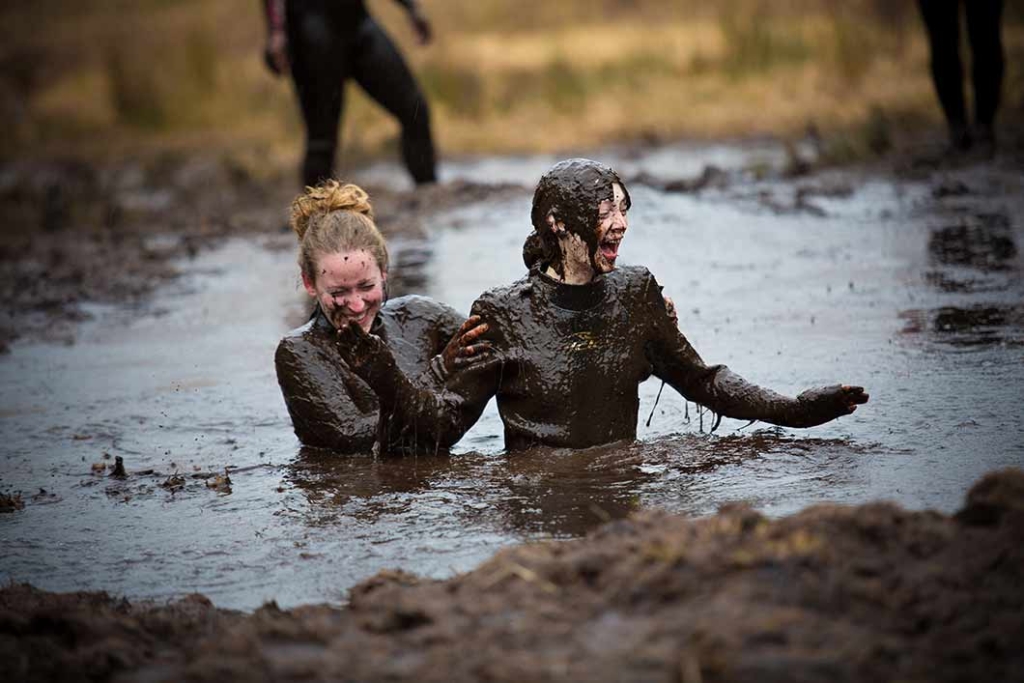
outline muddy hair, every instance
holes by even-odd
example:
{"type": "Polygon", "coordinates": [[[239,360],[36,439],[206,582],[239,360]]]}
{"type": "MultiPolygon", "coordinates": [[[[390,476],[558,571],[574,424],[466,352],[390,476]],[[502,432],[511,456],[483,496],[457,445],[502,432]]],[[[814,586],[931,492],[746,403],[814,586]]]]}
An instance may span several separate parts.
{"type": "Polygon", "coordinates": [[[313,282],[316,276],[316,259],[321,255],[354,250],[365,250],[371,254],[382,272],[386,272],[388,267],[388,254],[384,238],[374,223],[372,206],[367,193],[361,188],[353,184],[342,184],[335,180],[329,180],[314,187],[307,187],[304,193],[295,198],[291,204],[290,225],[297,236],[300,244],[298,261],[303,274],[313,282]]]}
{"type": "Polygon", "coordinates": [[[528,268],[538,264],[542,261],[550,265],[559,273],[563,272],[562,256],[558,237],[548,226],[547,220],[550,215],[557,222],[562,222],[570,233],[579,235],[588,247],[593,268],[598,269],[593,257],[598,248],[596,234],[600,202],[613,198],[613,184],[617,183],[622,187],[627,207],[631,204],[630,195],[617,173],[608,166],[589,159],[575,158],[558,162],[540,179],[534,195],[531,216],[534,232],[527,239],[523,249],[523,258],[528,268]]]}

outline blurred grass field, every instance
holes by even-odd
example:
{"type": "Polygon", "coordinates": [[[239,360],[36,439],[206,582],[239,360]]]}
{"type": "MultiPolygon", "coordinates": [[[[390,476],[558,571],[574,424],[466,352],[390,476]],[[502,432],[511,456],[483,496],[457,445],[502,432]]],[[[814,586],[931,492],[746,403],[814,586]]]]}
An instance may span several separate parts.
{"type": "MultiPolygon", "coordinates": [[[[434,26],[435,40],[429,47],[417,46],[403,11],[391,0],[368,0],[371,9],[403,50],[432,103],[434,130],[442,155],[563,151],[621,142],[724,138],[766,134],[795,137],[813,123],[821,132],[865,131],[880,118],[906,130],[941,126],[941,117],[929,79],[927,47],[915,3],[903,0],[576,0],[420,0],[434,26]]],[[[222,150],[277,168],[293,166],[301,151],[302,127],[289,80],[272,78],[261,61],[265,33],[260,0],[37,0],[32,3],[6,3],[0,13],[0,110],[6,124],[0,152],[5,159],[63,156],[103,159],[165,151],[222,150]]],[[[351,163],[395,150],[398,129],[394,121],[351,84],[342,127],[344,161],[351,163]]],[[[1007,63],[1002,120],[1020,122],[1024,117],[1024,12],[1011,1],[1003,24],[1007,63]]]]}

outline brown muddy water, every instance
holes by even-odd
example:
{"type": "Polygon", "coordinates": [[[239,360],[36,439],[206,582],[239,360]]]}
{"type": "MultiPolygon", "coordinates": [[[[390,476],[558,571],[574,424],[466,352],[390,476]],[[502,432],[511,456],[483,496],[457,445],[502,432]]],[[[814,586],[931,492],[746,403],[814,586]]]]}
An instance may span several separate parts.
{"type": "MultiPolygon", "coordinates": [[[[337,457],[299,449],[277,387],[272,358],[278,339],[307,313],[289,236],[236,239],[180,265],[185,274],[141,305],[94,307],[73,345],[21,342],[0,358],[2,451],[0,493],[20,493],[25,509],[0,516],[0,581],[25,581],[50,591],[104,590],[134,598],[162,599],[200,591],[221,607],[252,609],[270,599],[285,607],[314,602],[343,602],[346,588],[386,567],[438,578],[471,569],[502,547],[535,538],[574,538],[609,520],[649,507],[702,516],[729,502],[745,502],[774,517],[820,502],[858,503],[885,498],[912,509],[956,510],[972,481],[1005,466],[1024,467],[1024,266],[1024,181],[1018,171],[976,166],[899,179],[885,172],[833,171],[794,180],[758,181],[750,170],[784,164],[781,148],[761,147],[666,148],[630,155],[611,152],[596,155],[628,178],[634,204],[620,262],[646,265],[675,300],[682,329],[709,363],[725,363],[746,378],[787,393],[838,381],[866,386],[872,401],[853,415],[812,430],[767,429],[727,419],[710,435],[712,420],[667,388],[654,408],[659,380],[642,385],[639,442],[575,451],[540,449],[506,457],[494,404],[448,458],[337,457]],[[723,180],[694,193],[665,192],[652,180],[698,176],[707,163],[724,169],[723,180]],[[128,478],[109,476],[119,456],[128,478]]],[[[555,158],[484,159],[447,165],[444,178],[523,185],[523,192],[474,202],[430,218],[427,242],[392,244],[403,286],[466,310],[481,291],[523,275],[520,248],[528,230],[531,187],[555,158]]],[[[367,170],[368,179],[395,181],[397,170],[384,166],[367,170]]]]}

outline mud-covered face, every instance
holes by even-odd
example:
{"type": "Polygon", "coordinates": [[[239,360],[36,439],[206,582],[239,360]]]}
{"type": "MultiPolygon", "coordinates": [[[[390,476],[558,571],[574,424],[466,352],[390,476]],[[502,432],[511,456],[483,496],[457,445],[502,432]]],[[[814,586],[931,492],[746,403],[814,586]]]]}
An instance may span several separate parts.
{"type": "Polygon", "coordinates": [[[607,273],[614,270],[620,244],[628,228],[627,214],[630,204],[620,183],[612,184],[613,194],[612,198],[601,201],[598,205],[598,211],[596,231],[597,249],[593,257],[593,263],[598,273],[607,273]]]}
{"type": "Polygon", "coordinates": [[[384,301],[384,287],[387,273],[382,271],[374,258],[368,251],[362,249],[321,255],[316,260],[316,279],[312,283],[305,273],[302,279],[307,292],[318,300],[322,309],[335,328],[339,329],[355,321],[363,330],[369,332],[374,319],[384,301]]]}

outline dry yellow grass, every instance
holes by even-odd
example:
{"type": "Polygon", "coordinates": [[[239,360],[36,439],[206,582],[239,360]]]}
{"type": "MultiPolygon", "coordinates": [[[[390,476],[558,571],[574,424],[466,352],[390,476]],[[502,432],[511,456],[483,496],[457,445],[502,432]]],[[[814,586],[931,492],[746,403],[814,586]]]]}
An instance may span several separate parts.
{"type": "MultiPolygon", "coordinates": [[[[795,0],[791,1],[739,0],[714,4],[647,0],[518,0],[422,0],[434,22],[436,41],[425,49],[415,45],[402,12],[390,2],[371,0],[371,6],[401,47],[431,98],[437,142],[444,154],[525,152],[580,148],[639,138],[714,138],[755,134],[795,135],[811,121],[824,130],[856,126],[874,109],[939,125],[940,117],[928,77],[926,47],[914,9],[896,11],[880,0],[795,0]]],[[[4,156],[72,154],[116,156],[150,150],[214,148],[255,156],[267,164],[293,164],[301,147],[301,125],[289,83],[269,76],[261,62],[263,23],[255,0],[111,0],[73,3],[43,0],[0,10],[0,113],[11,123],[0,147],[4,156]]],[[[352,85],[343,127],[344,153],[351,160],[394,148],[398,126],[352,85]]],[[[1011,15],[1004,30],[1008,56],[1004,112],[1019,119],[1024,106],[1024,27],[1011,15]]]]}

